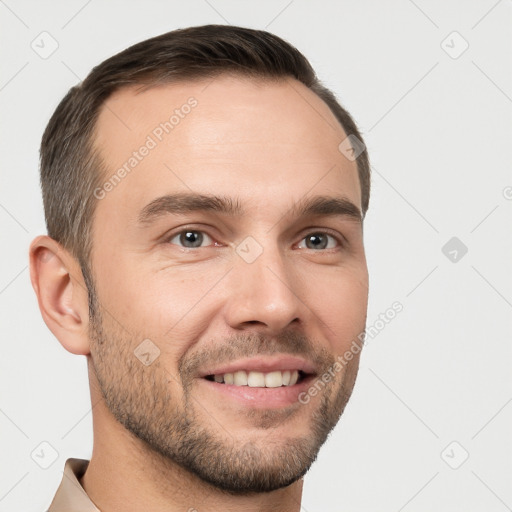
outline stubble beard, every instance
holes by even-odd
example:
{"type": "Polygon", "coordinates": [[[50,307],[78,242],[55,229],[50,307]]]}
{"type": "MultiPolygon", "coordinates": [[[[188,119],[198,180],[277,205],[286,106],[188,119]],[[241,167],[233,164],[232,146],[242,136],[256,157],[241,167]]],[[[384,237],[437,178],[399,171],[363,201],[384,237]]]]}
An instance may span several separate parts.
{"type": "MultiPolygon", "coordinates": [[[[92,300],[89,334],[91,342],[91,362],[106,405],[116,420],[138,439],[142,441],[147,454],[155,460],[169,461],[170,465],[177,465],[215,488],[234,495],[245,495],[268,492],[285,487],[297,481],[307,472],[330,433],[338,421],[350,397],[357,373],[357,360],[323,389],[309,418],[310,426],[308,435],[272,442],[272,429],[281,426],[288,415],[302,413],[295,408],[288,413],[272,410],[247,412],[258,431],[257,440],[239,440],[210,418],[205,419],[205,408],[194,397],[193,371],[201,362],[210,358],[211,354],[204,352],[199,357],[182,358],[176,377],[167,371],[159,358],[146,368],[134,355],[133,350],[141,340],[132,338],[112,321],[108,327],[102,317],[98,303],[92,300]],[[183,398],[179,401],[171,396],[169,382],[173,378],[179,381],[183,389],[183,398]],[[261,430],[268,432],[267,440],[262,441],[261,430]]],[[[301,348],[313,350],[318,364],[326,370],[336,362],[332,354],[315,350],[303,335],[288,333],[272,344],[259,335],[240,338],[225,344],[228,350],[239,355],[242,346],[244,354],[257,353],[265,345],[265,353],[294,351],[305,355],[301,348]]]]}

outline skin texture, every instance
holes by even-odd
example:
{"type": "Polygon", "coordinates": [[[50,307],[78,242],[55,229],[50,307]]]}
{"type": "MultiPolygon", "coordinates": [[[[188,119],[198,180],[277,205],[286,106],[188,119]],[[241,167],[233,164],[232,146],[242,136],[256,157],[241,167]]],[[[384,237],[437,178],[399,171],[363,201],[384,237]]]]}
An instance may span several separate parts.
{"type": "Polygon", "coordinates": [[[345,158],[337,148],[346,135],[326,105],[299,82],[289,79],[271,83],[221,75],[213,80],[160,86],[142,91],[135,88],[122,89],[109,98],[97,121],[96,141],[110,176],[145,142],[154,129],[192,96],[198,104],[118,183],[98,201],[95,213],[91,262],[97,311],[90,320],[87,293],[76,259],[49,237],[38,237],[31,246],[31,276],[45,322],[68,351],[87,356],[93,409],[94,443],[92,459],[81,484],[101,511],[248,510],[299,511],[304,475],[347,403],[357,375],[359,355],[355,355],[306,405],[296,402],[280,407],[255,406],[215,391],[201,376],[205,370],[239,358],[292,354],[310,361],[320,377],[365,329],[368,283],[361,222],[349,216],[299,218],[290,209],[301,200],[318,195],[343,198],[361,209],[361,195],[356,163],[345,158]],[[139,223],[140,210],[156,198],[176,191],[228,196],[242,204],[246,214],[234,216],[209,211],[162,215],[150,223],[139,223]],[[133,354],[144,339],[153,356],[159,352],[151,364],[144,364],[133,354]],[[183,230],[204,234],[199,247],[185,249],[183,230]],[[251,236],[250,251],[262,251],[250,264],[236,249],[251,236]],[[307,247],[307,235],[321,232],[327,248],[307,247]]]}

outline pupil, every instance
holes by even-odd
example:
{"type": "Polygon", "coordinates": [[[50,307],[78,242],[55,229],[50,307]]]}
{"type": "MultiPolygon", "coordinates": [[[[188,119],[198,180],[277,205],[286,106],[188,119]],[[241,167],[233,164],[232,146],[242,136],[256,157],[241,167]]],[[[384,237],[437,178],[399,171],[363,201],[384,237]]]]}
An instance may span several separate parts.
{"type": "Polygon", "coordinates": [[[312,247],[307,246],[310,248],[317,248],[320,246],[325,249],[326,243],[326,237],[322,237],[324,238],[323,242],[321,241],[322,235],[320,234],[313,234],[307,237],[307,244],[310,243],[312,244],[312,247]],[[317,242],[314,241],[316,238],[317,242]]]}
{"type": "Polygon", "coordinates": [[[192,244],[187,246],[189,247],[196,247],[201,246],[202,240],[202,234],[193,231],[183,232],[181,242],[185,245],[190,244],[192,244]]]}

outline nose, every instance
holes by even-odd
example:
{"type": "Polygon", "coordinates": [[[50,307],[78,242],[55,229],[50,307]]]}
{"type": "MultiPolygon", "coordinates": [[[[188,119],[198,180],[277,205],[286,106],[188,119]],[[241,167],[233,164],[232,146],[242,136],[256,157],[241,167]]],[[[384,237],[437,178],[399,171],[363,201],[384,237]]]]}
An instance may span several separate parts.
{"type": "Polygon", "coordinates": [[[297,277],[295,270],[277,248],[265,247],[263,251],[254,261],[250,262],[242,257],[237,256],[234,268],[230,273],[230,279],[229,283],[230,291],[228,302],[226,306],[226,321],[231,328],[238,330],[245,330],[255,328],[268,335],[277,335],[293,323],[302,323],[307,312],[307,308],[298,285],[300,281],[297,277]]]}

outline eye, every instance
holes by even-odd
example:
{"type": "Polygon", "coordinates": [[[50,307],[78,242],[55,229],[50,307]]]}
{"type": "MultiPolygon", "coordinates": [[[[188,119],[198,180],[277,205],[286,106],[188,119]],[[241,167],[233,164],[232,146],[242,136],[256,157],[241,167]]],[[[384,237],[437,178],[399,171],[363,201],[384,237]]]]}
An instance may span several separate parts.
{"type": "MultiPolygon", "coordinates": [[[[334,236],[324,232],[315,232],[309,234],[301,240],[306,241],[306,248],[315,250],[328,249],[332,249],[341,246],[341,242],[334,236]],[[329,243],[329,238],[334,241],[334,245],[329,243]]],[[[302,248],[299,244],[299,248],[302,248]]]]}
{"type": "Polygon", "coordinates": [[[211,237],[205,233],[198,230],[188,229],[180,232],[168,239],[168,243],[172,243],[176,245],[180,244],[185,248],[191,249],[201,247],[204,241],[210,241],[210,245],[212,241],[211,237]],[[178,240],[178,242],[174,242],[174,240],[178,240]]]}

